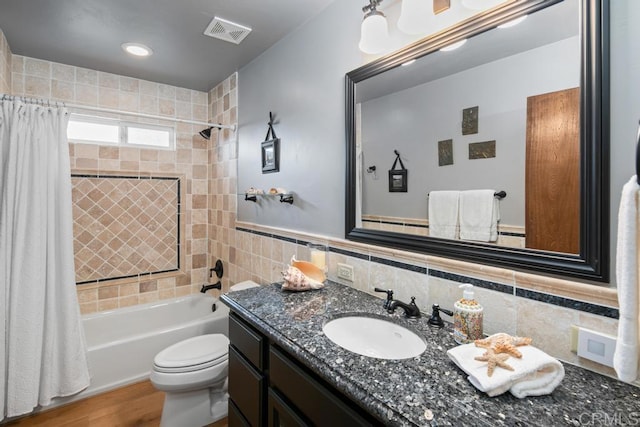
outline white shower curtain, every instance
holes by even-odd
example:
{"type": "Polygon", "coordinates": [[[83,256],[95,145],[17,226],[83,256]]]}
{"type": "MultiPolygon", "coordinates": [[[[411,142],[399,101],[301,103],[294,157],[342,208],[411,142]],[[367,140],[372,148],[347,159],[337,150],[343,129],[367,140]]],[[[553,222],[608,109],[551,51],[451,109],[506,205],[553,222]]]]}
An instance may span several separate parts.
{"type": "Polygon", "coordinates": [[[71,395],[87,387],[90,381],[86,354],[86,348],[75,287],[71,186],[68,144],[66,137],[68,114],[64,108],[36,104],[18,99],[3,99],[0,104],[0,334],[0,420],[30,412],[39,405],[49,405],[54,397],[71,395]]]}

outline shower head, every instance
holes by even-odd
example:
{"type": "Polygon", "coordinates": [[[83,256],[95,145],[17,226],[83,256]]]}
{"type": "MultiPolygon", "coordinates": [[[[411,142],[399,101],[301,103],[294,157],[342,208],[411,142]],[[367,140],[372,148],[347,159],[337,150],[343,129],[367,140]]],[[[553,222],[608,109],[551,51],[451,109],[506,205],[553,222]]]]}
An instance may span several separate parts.
{"type": "Polygon", "coordinates": [[[212,126],[199,132],[199,133],[204,139],[209,140],[211,136],[211,132],[214,127],[212,126]]]}
{"type": "Polygon", "coordinates": [[[235,132],[237,128],[237,124],[225,125],[221,124],[217,123],[219,124],[212,124],[208,128],[204,129],[198,133],[204,138],[204,139],[209,140],[211,136],[211,133],[212,129],[228,129],[232,131],[233,132],[235,132]]]}

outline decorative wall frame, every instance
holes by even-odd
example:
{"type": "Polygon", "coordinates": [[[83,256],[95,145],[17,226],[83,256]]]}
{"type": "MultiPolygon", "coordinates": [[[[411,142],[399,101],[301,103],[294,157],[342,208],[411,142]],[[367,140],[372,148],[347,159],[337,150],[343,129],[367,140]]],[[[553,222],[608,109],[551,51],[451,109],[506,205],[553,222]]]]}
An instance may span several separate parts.
{"type": "Polygon", "coordinates": [[[404,166],[399,153],[397,150],[394,150],[396,157],[391,169],[389,171],[389,192],[408,192],[408,170],[404,166]],[[399,162],[400,169],[395,169],[399,162]]]}
{"type": "Polygon", "coordinates": [[[274,120],[272,112],[269,112],[269,118],[268,126],[269,126],[265,140],[261,145],[262,174],[269,173],[279,172],[279,168],[280,140],[276,135],[275,131],[273,128],[274,120]]]}
{"type": "Polygon", "coordinates": [[[469,159],[479,159],[496,158],[496,141],[494,140],[481,142],[471,143],[468,146],[469,155],[469,159]]]}
{"type": "Polygon", "coordinates": [[[475,106],[476,107],[465,108],[462,112],[462,135],[478,134],[478,129],[479,107],[475,106]]]}
{"type": "Polygon", "coordinates": [[[279,172],[279,138],[261,142],[262,173],[268,173],[279,172]]]}
{"type": "Polygon", "coordinates": [[[453,153],[453,139],[448,139],[446,140],[438,141],[438,166],[445,166],[454,164],[453,153]]]}

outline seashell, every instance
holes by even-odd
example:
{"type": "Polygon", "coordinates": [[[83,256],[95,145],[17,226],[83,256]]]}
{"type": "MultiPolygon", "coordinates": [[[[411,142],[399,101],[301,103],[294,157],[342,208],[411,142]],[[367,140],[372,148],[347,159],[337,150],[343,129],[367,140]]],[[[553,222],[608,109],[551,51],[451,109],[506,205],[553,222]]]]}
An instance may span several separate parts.
{"type": "Polygon", "coordinates": [[[260,189],[258,189],[254,187],[251,187],[244,192],[247,194],[264,194],[264,191],[260,189]]]}
{"type": "Polygon", "coordinates": [[[324,284],[306,276],[299,268],[290,265],[284,273],[283,271],[283,277],[284,281],[281,290],[300,291],[304,291],[314,289],[320,289],[324,287],[324,284]]]}
{"type": "Polygon", "coordinates": [[[300,261],[296,260],[295,255],[291,257],[290,265],[298,269],[307,277],[316,282],[321,283],[325,281],[326,277],[324,271],[312,263],[307,261],[300,261]]]}
{"type": "Polygon", "coordinates": [[[279,194],[287,194],[288,192],[286,189],[278,187],[279,188],[270,188],[268,192],[270,194],[276,195],[279,194]]]}

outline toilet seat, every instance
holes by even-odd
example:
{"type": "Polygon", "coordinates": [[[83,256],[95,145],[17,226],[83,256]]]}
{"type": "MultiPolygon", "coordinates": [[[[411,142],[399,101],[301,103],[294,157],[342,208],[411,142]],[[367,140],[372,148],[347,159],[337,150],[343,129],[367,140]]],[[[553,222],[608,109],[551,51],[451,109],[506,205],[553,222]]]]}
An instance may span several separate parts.
{"type": "Polygon", "coordinates": [[[228,351],[229,341],[227,337],[221,334],[209,334],[190,338],[170,346],[158,353],[154,359],[154,370],[158,372],[169,373],[184,373],[198,371],[224,363],[228,360],[228,351]]]}

